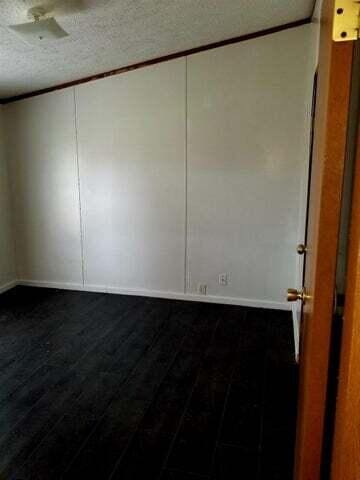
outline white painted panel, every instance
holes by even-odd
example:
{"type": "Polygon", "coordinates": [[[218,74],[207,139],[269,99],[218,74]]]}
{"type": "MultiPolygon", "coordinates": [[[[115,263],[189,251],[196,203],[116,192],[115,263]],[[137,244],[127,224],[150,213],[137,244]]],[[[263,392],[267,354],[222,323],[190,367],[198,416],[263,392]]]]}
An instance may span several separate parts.
{"type": "Polygon", "coordinates": [[[14,240],[12,226],[12,211],[11,207],[8,171],[4,148],[3,121],[3,110],[0,106],[0,292],[16,279],[15,261],[14,240]]]}
{"type": "Polygon", "coordinates": [[[207,284],[207,294],[273,301],[284,301],[286,288],[291,287],[296,279],[296,248],[304,179],[308,160],[310,107],[313,64],[309,59],[312,35],[311,26],[305,26],[246,42],[194,55],[188,58],[188,266],[191,282],[190,291],[195,293],[200,283],[207,284]],[[229,275],[228,286],[219,285],[218,275],[225,272],[229,275]]]}
{"type": "Polygon", "coordinates": [[[184,287],[185,215],[185,58],[76,87],[78,131],[84,248],[85,283],[90,286],[99,285],[118,288],[182,292],[184,287]]]}
{"type": "Polygon", "coordinates": [[[13,190],[18,277],[22,280],[57,282],[82,284],[79,203],[74,120],[74,105],[73,90],[69,89],[10,104],[6,108],[7,154],[9,160],[13,190]]]}

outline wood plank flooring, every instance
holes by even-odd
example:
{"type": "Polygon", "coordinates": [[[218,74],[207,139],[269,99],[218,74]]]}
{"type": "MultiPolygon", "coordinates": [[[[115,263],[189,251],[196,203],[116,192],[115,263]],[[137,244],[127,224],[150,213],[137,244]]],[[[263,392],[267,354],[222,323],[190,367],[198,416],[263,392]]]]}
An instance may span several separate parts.
{"type": "Polygon", "coordinates": [[[91,479],[152,480],[291,480],[296,410],[297,368],[294,363],[292,323],[289,312],[115,295],[22,287],[16,288],[0,296],[0,479],[23,480],[91,479]]]}

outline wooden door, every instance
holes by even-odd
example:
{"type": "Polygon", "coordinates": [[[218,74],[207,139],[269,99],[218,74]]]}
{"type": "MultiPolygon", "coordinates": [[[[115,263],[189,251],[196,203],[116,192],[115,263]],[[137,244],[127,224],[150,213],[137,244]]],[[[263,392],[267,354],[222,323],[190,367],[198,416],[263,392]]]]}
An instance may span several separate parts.
{"type": "Polygon", "coordinates": [[[357,145],[355,160],[353,194],[351,213],[351,222],[345,297],[345,308],[343,320],[343,330],[341,346],[341,357],[339,375],[338,393],[336,409],[335,431],[332,458],[331,480],[355,480],[360,479],[360,129],[358,126],[357,145]]]}
{"type": "Polygon", "coordinates": [[[342,188],[346,145],[347,127],[353,52],[353,42],[334,43],[332,39],[332,29],[334,10],[334,0],[324,0],[323,4],[320,36],[318,78],[314,133],[314,147],[311,174],[307,236],[307,246],[304,281],[306,292],[309,297],[303,305],[302,334],[300,354],[300,374],[297,433],[295,460],[295,480],[319,480],[323,440],[324,419],[328,374],[328,366],[335,283],[342,188]]]}

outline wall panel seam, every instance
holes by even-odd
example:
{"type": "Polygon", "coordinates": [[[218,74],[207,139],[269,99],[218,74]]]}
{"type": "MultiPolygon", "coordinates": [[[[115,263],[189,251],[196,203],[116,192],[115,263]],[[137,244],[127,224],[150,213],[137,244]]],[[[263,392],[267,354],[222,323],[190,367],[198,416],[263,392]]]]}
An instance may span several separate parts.
{"type": "Polygon", "coordinates": [[[185,173],[184,171],[185,178],[185,214],[185,223],[184,258],[184,292],[186,295],[188,288],[188,270],[189,266],[188,251],[188,90],[187,86],[188,78],[187,67],[187,63],[188,59],[185,57],[185,115],[185,173]]]}
{"type": "Polygon", "coordinates": [[[84,255],[84,235],[82,210],[81,193],[80,167],[79,162],[79,153],[78,130],[77,105],[76,94],[76,89],[74,86],[73,90],[74,110],[74,120],[75,134],[76,156],[77,183],[78,191],[79,217],[80,223],[80,239],[81,261],[82,283],[85,286],[85,278],[84,255]]]}

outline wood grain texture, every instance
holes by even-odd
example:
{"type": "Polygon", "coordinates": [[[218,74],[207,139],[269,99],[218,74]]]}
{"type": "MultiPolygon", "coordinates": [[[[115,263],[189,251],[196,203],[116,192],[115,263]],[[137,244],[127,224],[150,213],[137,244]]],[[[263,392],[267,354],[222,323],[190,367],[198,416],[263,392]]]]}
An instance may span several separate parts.
{"type": "Polygon", "coordinates": [[[360,128],[358,133],[353,195],[348,263],[347,275],[346,298],[344,315],[338,393],[336,410],[335,431],[333,451],[331,480],[354,480],[360,478],[360,128]]]}
{"type": "Polygon", "coordinates": [[[305,303],[302,323],[300,359],[300,381],[295,476],[296,480],[318,480],[320,476],[320,469],[326,397],[329,353],[336,269],[337,250],[346,144],[348,111],[353,49],[352,43],[334,43],[331,37],[334,6],[333,0],[326,0],[323,6],[320,38],[318,83],[314,139],[314,147],[311,177],[307,243],[308,249],[305,268],[305,284],[310,300],[305,303]]]}
{"type": "Polygon", "coordinates": [[[306,18],[300,20],[260,31],[205,45],[184,51],[178,52],[131,65],[126,66],[112,70],[58,85],[28,93],[4,99],[0,99],[0,104],[6,104],[58,90],[78,85],[103,78],[124,73],[178,58],[213,49],[241,42],[276,33],[285,30],[305,25],[311,23],[311,18],[306,18]]]}

